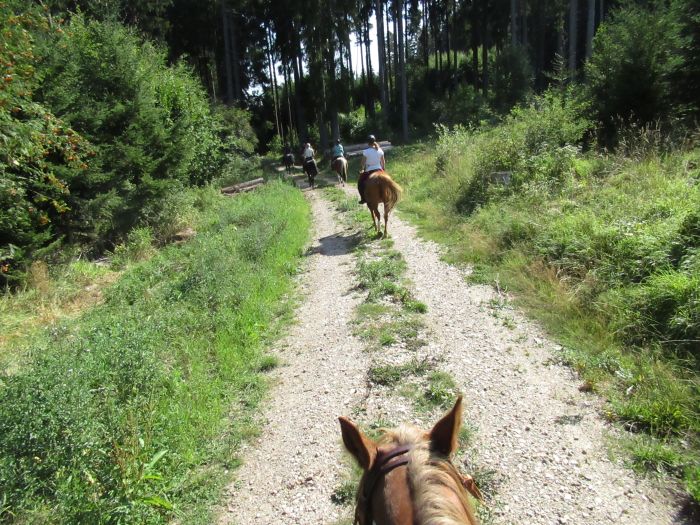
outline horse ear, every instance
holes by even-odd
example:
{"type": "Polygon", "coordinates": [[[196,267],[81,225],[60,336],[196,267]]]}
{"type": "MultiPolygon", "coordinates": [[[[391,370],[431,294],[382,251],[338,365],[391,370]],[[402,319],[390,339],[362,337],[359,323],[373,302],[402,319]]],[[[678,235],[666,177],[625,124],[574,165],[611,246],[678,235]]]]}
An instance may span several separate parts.
{"type": "Polygon", "coordinates": [[[456,450],[459,430],[461,426],[462,410],[462,397],[460,394],[453,408],[434,425],[429,434],[431,449],[446,456],[450,455],[456,450]]]}
{"type": "Polygon", "coordinates": [[[355,424],[350,420],[344,417],[339,417],[343,442],[346,448],[353,456],[364,470],[370,469],[376,457],[377,451],[377,446],[371,439],[367,438],[355,424]]]}

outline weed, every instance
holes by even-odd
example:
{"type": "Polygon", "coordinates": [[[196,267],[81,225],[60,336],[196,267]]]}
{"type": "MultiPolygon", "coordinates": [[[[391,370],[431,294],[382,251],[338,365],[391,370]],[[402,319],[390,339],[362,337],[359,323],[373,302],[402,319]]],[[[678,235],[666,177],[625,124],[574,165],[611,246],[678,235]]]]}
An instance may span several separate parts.
{"type": "Polygon", "coordinates": [[[424,361],[419,361],[415,359],[403,365],[389,365],[373,366],[369,372],[369,379],[374,383],[386,386],[393,386],[409,376],[420,376],[425,374],[430,368],[429,364],[424,361]]]}

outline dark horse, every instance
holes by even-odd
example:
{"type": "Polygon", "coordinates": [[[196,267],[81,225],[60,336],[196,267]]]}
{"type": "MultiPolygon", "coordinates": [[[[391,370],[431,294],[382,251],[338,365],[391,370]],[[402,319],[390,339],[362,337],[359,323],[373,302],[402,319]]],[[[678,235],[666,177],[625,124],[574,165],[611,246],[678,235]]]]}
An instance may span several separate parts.
{"type": "Polygon", "coordinates": [[[312,189],[314,188],[315,184],[315,178],[318,174],[318,168],[316,162],[313,158],[304,161],[304,170],[307,175],[308,181],[312,189]]]}
{"type": "Polygon", "coordinates": [[[294,156],[290,151],[283,156],[283,161],[285,166],[286,172],[286,173],[290,174],[291,173],[294,166],[294,156]]]}

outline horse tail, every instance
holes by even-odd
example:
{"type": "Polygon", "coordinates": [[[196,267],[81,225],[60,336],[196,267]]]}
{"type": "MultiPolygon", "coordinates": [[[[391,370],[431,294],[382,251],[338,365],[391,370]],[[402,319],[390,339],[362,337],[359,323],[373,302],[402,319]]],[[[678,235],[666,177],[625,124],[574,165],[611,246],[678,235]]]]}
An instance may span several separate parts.
{"type": "Polygon", "coordinates": [[[386,172],[383,172],[379,175],[383,182],[384,204],[385,210],[387,213],[391,211],[401,197],[403,190],[399,184],[394,181],[390,177],[386,172]]]}

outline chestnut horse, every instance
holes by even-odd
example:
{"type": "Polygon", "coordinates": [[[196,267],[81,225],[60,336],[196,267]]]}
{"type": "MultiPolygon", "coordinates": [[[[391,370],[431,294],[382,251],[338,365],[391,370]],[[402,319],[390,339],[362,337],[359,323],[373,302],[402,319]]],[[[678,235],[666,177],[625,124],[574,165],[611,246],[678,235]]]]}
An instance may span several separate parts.
{"type": "Polygon", "coordinates": [[[428,432],[407,425],[385,432],[381,439],[376,442],[364,435],[352,421],[343,417],[339,417],[344,445],[364,470],[358,489],[354,525],[478,525],[468,493],[481,501],[481,495],[472,478],[461,474],[449,459],[457,447],[457,438],[461,422],[462,399],[460,395],[451,411],[447,414],[428,432]]]}
{"type": "Polygon", "coordinates": [[[339,157],[334,161],[332,165],[334,170],[337,174],[339,182],[344,185],[347,181],[348,167],[347,159],[343,157],[339,157]]]}
{"type": "Polygon", "coordinates": [[[387,224],[389,214],[401,196],[402,188],[395,182],[390,177],[385,171],[378,171],[371,174],[366,181],[364,190],[365,196],[365,200],[372,216],[373,224],[378,235],[380,233],[381,225],[381,216],[379,210],[379,203],[383,203],[384,213],[384,237],[388,236],[387,224]]]}

